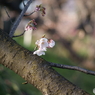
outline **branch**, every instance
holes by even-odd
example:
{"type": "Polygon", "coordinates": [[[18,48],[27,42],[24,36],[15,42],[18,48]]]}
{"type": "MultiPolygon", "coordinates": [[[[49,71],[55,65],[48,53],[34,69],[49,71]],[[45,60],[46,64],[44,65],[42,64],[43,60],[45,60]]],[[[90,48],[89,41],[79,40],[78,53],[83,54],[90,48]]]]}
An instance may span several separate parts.
{"type": "Polygon", "coordinates": [[[33,11],[33,12],[27,15],[23,15],[25,16],[29,16],[36,12],[37,11],[33,11]]]}
{"type": "Polygon", "coordinates": [[[24,2],[25,1],[23,1],[24,8],[26,5],[24,2]]]}
{"type": "Polygon", "coordinates": [[[76,66],[72,66],[60,64],[53,63],[49,62],[52,67],[55,67],[65,69],[76,70],[87,74],[94,75],[95,75],[95,72],[93,71],[92,71],[82,68],[76,66]]]}
{"type": "Polygon", "coordinates": [[[4,7],[4,8],[6,12],[6,13],[8,16],[10,20],[11,24],[13,24],[13,23],[9,14],[5,6],[4,7]]]}
{"type": "Polygon", "coordinates": [[[14,24],[10,32],[9,36],[12,37],[14,33],[20,22],[24,14],[28,8],[30,4],[31,4],[33,0],[29,0],[26,5],[17,19],[14,24]]]}
{"type": "Polygon", "coordinates": [[[4,32],[0,32],[0,64],[1,64],[12,70],[23,78],[29,83],[33,85],[40,90],[43,94],[44,95],[91,95],[89,94],[76,86],[70,82],[62,76],[59,74],[52,68],[51,67],[49,63],[49,62],[46,61],[40,57],[36,55],[33,55],[32,52],[29,51],[25,49],[21,46],[19,45],[11,38],[4,32]]]}
{"type": "Polygon", "coordinates": [[[13,36],[14,37],[18,37],[22,36],[25,32],[25,30],[22,34],[13,36]]]}

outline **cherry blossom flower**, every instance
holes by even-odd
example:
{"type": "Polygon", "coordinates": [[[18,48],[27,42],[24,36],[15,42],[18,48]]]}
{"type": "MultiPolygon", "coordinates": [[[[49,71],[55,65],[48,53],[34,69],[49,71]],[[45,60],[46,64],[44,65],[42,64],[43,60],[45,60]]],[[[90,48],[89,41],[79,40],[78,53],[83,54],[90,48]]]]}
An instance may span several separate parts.
{"type": "Polygon", "coordinates": [[[40,11],[43,17],[46,13],[45,12],[46,9],[40,4],[41,5],[37,5],[35,11],[40,11]]]}
{"type": "Polygon", "coordinates": [[[38,45],[40,51],[41,50],[46,51],[46,50],[48,46],[48,39],[44,38],[39,39],[41,40],[37,40],[36,44],[38,45]]]}
{"type": "Polygon", "coordinates": [[[51,40],[53,39],[48,39],[44,37],[40,38],[42,39],[37,40],[35,44],[37,45],[38,49],[39,50],[34,51],[33,55],[34,54],[37,54],[38,56],[45,55],[45,51],[47,51],[47,48],[53,48],[55,45],[55,41],[51,40]]]}
{"type": "Polygon", "coordinates": [[[37,28],[35,27],[37,24],[34,19],[30,21],[29,21],[27,25],[25,27],[25,31],[32,30],[32,29],[35,30],[37,28]]]}
{"type": "Polygon", "coordinates": [[[23,43],[24,41],[24,45],[29,46],[31,45],[32,39],[32,34],[33,30],[37,29],[36,28],[35,25],[37,25],[37,24],[34,19],[30,21],[29,21],[25,27],[24,39],[23,43]]]}

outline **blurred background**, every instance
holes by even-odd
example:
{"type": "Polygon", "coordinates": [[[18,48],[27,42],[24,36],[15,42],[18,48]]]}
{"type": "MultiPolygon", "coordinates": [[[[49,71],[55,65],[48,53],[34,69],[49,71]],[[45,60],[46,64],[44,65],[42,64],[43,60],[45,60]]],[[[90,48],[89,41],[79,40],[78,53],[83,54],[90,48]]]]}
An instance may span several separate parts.
{"type": "MultiPolygon", "coordinates": [[[[54,48],[52,49],[48,49],[45,56],[40,56],[42,57],[46,60],[52,62],[61,64],[78,66],[84,68],[95,71],[95,20],[95,0],[34,0],[32,4],[30,6],[25,14],[27,15],[34,11],[36,6],[37,5],[41,4],[46,8],[46,12],[45,16],[42,16],[40,12],[35,13],[32,15],[28,16],[24,16],[16,31],[14,35],[18,35],[22,33],[23,33],[25,26],[31,19],[35,19],[37,23],[37,29],[33,31],[28,34],[32,36],[31,39],[28,39],[31,37],[27,37],[26,36],[27,40],[31,40],[30,44],[26,44],[29,42],[25,42],[24,35],[20,37],[13,38],[15,41],[24,47],[33,52],[36,45],[35,46],[35,41],[39,39],[45,34],[47,39],[48,38],[55,40],[56,44],[54,48]]],[[[22,83],[26,81],[12,71],[1,65],[0,66],[0,95],[42,95],[40,91],[39,91],[31,85],[29,84],[23,85],[22,83]]],[[[4,6],[6,6],[8,12],[10,16],[12,21],[14,22],[20,13],[24,6],[22,2],[23,0],[0,0],[0,28],[2,28],[5,32],[9,33],[10,30],[12,26],[12,24],[9,18],[6,13],[4,6]]],[[[76,71],[54,68],[54,69],[70,81],[78,86],[92,95],[94,95],[95,93],[95,76],[89,75],[76,71]]],[[[27,0],[24,1],[25,5],[27,1],[27,0]]]]}

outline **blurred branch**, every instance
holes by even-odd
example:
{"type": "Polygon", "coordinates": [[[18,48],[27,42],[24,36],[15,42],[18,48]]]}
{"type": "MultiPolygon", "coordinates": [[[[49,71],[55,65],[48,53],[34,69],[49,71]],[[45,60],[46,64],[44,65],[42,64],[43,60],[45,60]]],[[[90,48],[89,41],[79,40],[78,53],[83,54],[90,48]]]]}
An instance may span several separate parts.
{"type": "Polygon", "coordinates": [[[31,4],[33,0],[29,0],[24,8],[15,22],[9,34],[10,37],[12,37],[14,33],[20,22],[24,14],[28,8],[30,4],[31,4]]]}
{"type": "Polygon", "coordinates": [[[51,29],[45,25],[43,23],[43,25],[45,28],[46,29],[43,31],[47,31],[50,35],[54,36],[52,35],[58,35],[56,36],[60,38],[58,39],[59,43],[61,43],[63,47],[64,47],[69,51],[70,55],[70,57],[74,60],[78,62],[76,63],[81,63],[84,59],[84,58],[77,54],[77,53],[72,47],[72,42],[67,40],[63,37],[61,37],[58,33],[58,31],[53,28],[51,29]]]}
{"type": "Polygon", "coordinates": [[[4,7],[4,8],[8,17],[9,17],[11,24],[13,24],[13,23],[9,14],[5,6],[4,7]]]}
{"type": "Polygon", "coordinates": [[[60,37],[59,42],[61,42],[64,47],[70,52],[71,56],[73,59],[79,61],[77,62],[81,62],[85,59],[77,54],[77,53],[71,46],[72,43],[71,43],[65,39],[63,38],[59,35],[58,34],[58,33],[56,34],[60,37]]]}
{"type": "MultiPolygon", "coordinates": [[[[33,12],[27,15],[23,15],[25,16],[29,16],[31,15],[36,11],[33,11],[33,12]]],[[[23,1],[24,8],[26,6],[25,2],[23,1]]]]}
{"type": "Polygon", "coordinates": [[[26,5],[24,2],[25,1],[23,1],[24,8],[26,5]]]}
{"type": "Polygon", "coordinates": [[[88,70],[83,68],[81,68],[77,66],[72,66],[60,64],[56,64],[56,63],[49,62],[52,67],[62,68],[63,69],[67,69],[79,71],[87,74],[94,75],[95,75],[95,72],[93,71],[88,70]]]}

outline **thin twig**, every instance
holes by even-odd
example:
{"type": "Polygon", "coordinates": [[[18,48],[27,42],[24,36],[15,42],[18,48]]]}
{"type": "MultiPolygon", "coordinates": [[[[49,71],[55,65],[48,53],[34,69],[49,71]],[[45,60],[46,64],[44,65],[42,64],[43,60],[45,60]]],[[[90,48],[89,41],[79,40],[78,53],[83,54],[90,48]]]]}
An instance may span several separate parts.
{"type": "Polygon", "coordinates": [[[22,34],[13,36],[11,37],[18,37],[22,36],[25,32],[25,30],[22,34]]]}
{"type": "Polygon", "coordinates": [[[26,82],[21,83],[23,84],[28,84],[27,80],[26,82]]]}
{"type": "Polygon", "coordinates": [[[25,16],[29,16],[36,12],[37,11],[33,11],[33,12],[27,15],[23,15],[25,16]]]}
{"type": "Polygon", "coordinates": [[[14,33],[20,22],[24,14],[28,8],[30,4],[31,4],[33,0],[29,0],[24,8],[16,20],[9,34],[10,37],[12,37],[14,33]]]}
{"type": "Polygon", "coordinates": [[[72,66],[60,64],[53,63],[49,62],[50,64],[50,66],[60,68],[65,69],[76,70],[87,74],[94,75],[95,75],[95,72],[93,71],[82,68],[76,66],[72,66]]]}
{"type": "Polygon", "coordinates": [[[13,23],[9,14],[5,6],[4,7],[4,8],[6,12],[8,17],[9,17],[11,24],[13,24],[13,23]]]}
{"type": "Polygon", "coordinates": [[[26,5],[24,2],[25,1],[23,1],[24,8],[26,5]]]}

